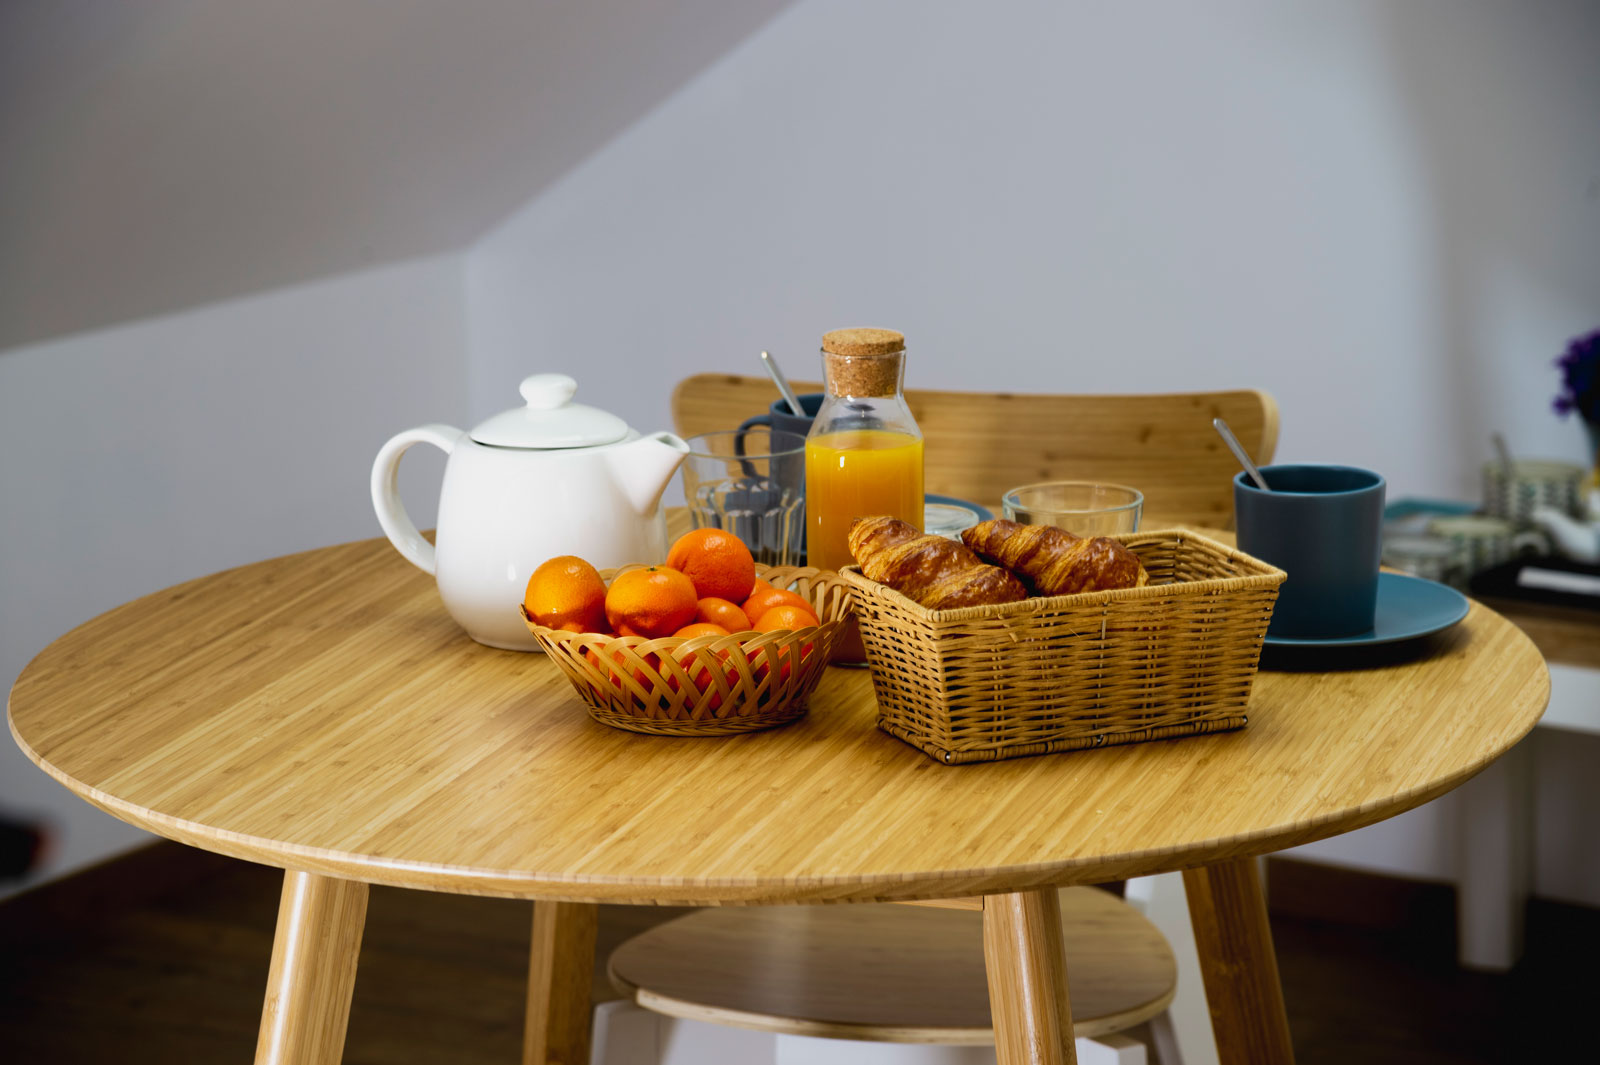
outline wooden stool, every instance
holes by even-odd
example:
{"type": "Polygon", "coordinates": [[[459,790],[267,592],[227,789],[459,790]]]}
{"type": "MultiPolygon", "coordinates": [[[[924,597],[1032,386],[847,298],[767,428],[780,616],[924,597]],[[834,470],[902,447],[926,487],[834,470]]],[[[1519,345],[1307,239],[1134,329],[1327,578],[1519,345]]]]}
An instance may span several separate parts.
{"type": "MultiPolygon", "coordinates": [[[[885,904],[708,908],[660,925],[623,943],[609,958],[609,974],[617,989],[645,1009],[680,1018],[786,1034],[880,1042],[993,1045],[980,911],[885,904]]],[[[1116,897],[1096,888],[1078,887],[1060,891],[1065,953],[1075,1035],[1084,1039],[1118,1032],[1161,1015],[1175,994],[1176,965],[1167,941],[1146,918],[1116,897]]]]}

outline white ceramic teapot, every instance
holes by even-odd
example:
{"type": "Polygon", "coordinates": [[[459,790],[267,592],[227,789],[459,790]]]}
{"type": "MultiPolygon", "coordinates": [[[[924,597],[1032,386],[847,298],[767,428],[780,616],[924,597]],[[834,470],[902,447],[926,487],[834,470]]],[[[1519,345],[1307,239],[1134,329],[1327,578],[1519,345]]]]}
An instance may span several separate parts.
{"type": "Polygon", "coordinates": [[[371,474],[371,496],[381,527],[402,556],[435,576],[446,610],[477,642],[500,648],[532,651],[537,647],[519,612],[531,572],[549,557],[576,554],[600,568],[664,560],[667,551],[665,517],[659,500],[689,445],[666,431],[642,437],[615,415],[570,402],[577,383],[566,375],[543,374],[527,377],[519,387],[527,406],[497,414],[467,433],[443,424],[426,425],[394,435],[378,453],[371,474]],[[439,503],[435,546],[424,539],[406,513],[397,490],[398,465],[404,452],[416,443],[429,443],[448,453],[439,503]]]}

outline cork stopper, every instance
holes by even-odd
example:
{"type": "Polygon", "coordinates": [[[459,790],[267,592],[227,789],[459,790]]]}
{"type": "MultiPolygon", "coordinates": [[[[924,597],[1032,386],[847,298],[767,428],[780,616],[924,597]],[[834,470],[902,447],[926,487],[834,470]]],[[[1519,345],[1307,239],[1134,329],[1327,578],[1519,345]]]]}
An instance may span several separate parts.
{"type": "Polygon", "coordinates": [[[826,389],[832,395],[863,397],[889,397],[900,391],[904,360],[905,343],[903,334],[892,330],[869,328],[852,328],[832,331],[824,334],[822,346],[826,389]]]}
{"type": "Polygon", "coordinates": [[[893,330],[870,328],[850,328],[831,331],[823,335],[822,351],[826,353],[853,356],[887,355],[905,351],[905,339],[902,333],[893,330]]]}

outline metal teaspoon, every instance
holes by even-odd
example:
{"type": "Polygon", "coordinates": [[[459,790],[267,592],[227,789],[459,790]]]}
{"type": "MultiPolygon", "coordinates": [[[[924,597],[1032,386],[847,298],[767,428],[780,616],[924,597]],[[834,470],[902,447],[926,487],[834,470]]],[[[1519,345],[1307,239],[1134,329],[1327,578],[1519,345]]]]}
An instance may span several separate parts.
{"type": "Polygon", "coordinates": [[[1271,491],[1260,471],[1251,460],[1223,418],[1213,418],[1213,425],[1231,451],[1247,473],[1261,490],[1269,492],[1271,491]]]}
{"type": "Polygon", "coordinates": [[[760,355],[763,362],[785,400],[794,414],[799,417],[805,417],[804,412],[797,397],[773,358],[767,351],[762,351],[760,355]]]}

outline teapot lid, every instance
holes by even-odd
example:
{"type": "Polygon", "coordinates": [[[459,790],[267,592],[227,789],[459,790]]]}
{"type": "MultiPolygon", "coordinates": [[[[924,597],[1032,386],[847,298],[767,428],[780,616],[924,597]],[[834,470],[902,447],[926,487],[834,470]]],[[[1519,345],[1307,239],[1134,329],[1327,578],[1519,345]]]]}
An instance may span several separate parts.
{"type": "Polygon", "coordinates": [[[561,374],[535,374],[524,379],[518,388],[527,405],[495,415],[473,428],[470,435],[475,442],[491,446],[528,449],[557,449],[586,447],[612,443],[623,439],[629,431],[626,423],[617,416],[592,407],[570,403],[578,385],[572,377],[561,374]]]}

